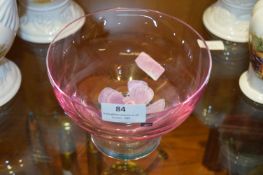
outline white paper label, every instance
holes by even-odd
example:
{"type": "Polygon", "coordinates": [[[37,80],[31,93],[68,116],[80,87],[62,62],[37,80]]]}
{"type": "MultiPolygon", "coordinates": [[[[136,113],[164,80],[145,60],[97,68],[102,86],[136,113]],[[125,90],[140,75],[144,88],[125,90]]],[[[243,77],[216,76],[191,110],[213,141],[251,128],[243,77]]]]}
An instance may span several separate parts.
{"type": "MultiPolygon", "coordinates": [[[[224,44],[221,40],[217,40],[215,41],[205,41],[210,51],[211,50],[224,50],[224,44]]],[[[204,43],[203,41],[198,39],[197,41],[199,46],[199,47],[204,48],[206,48],[204,43]]]]}
{"type": "Polygon", "coordinates": [[[124,123],[144,123],[146,120],[146,106],[142,104],[115,104],[105,103],[101,103],[101,106],[102,120],[111,122],[124,123]]]}

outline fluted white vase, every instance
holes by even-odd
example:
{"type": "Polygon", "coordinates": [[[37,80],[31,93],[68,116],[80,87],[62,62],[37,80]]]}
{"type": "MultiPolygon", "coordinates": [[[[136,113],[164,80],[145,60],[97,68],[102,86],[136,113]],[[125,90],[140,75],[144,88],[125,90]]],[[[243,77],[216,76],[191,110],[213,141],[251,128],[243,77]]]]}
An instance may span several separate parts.
{"type": "Polygon", "coordinates": [[[20,86],[21,82],[21,74],[18,68],[12,61],[8,60],[5,56],[11,47],[17,32],[19,24],[19,20],[18,16],[16,0],[0,0],[0,106],[1,106],[8,102],[17,92],[20,86]]]}
{"type": "MultiPolygon", "coordinates": [[[[19,4],[20,20],[20,26],[18,34],[23,40],[29,41],[35,43],[50,43],[54,38],[59,31],[69,23],[78,18],[84,15],[84,11],[77,3],[72,0],[18,0],[19,4]]],[[[78,25],[73,29],[72,33],[74,32],[84,24],[84,20],[83,23],[78,25]]]]}

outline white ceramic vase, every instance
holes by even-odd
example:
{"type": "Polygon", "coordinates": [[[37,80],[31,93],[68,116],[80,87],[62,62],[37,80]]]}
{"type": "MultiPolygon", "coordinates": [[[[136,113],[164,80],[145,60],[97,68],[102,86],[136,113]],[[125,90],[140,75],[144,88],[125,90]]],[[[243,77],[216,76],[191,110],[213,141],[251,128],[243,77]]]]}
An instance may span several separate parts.
{"type": "Polygon", "coordinates": [[[204,11],[203,18],[203,22],[208,31],[214,35],[218,37],[228,41],[240,43],[244,43],[248,42],[249,26],[249,22],[251,17],[251,13],[254,6],[257,0],[219,0],[204,11]]]}
{"type": "Polygon", "coordinates": [[[9,50],[12,45],[13,42],[19,25],[19,21],[17,9],[16,0],[0,0],[0,106],[1,106],[8,102],[17,92],[20,86],[21,82],[21,74],[17,66],[11,61],[5,58],[5,56],[9,50]]]}
{"type": "Polygon", "coordinates": [[[255,7],[253,11],[253,15],[250,22],[250,32],[249,36],[250,54],[250,63],[249,70],[243,73],[239,80],[241,90],[247,97],[256,102],[263,104],[263,17],[263,0],[260,0],[255,6],[255,7]]]}
{"type": "MultiPolygon", "coordinates": [[[[50,43],[54,38],[57,33],[67,24],[80,17],[84,15],[84,12],[80,6],[72,0],[19,0],[20,23],[20,27],[18,35],[23,39],[35,43],[50,43]]],[[[83,25],[78,25],[74,27],[79,28],[83,25]]],[[[75,29],[72,33],[76,31],[75,29]]]]}

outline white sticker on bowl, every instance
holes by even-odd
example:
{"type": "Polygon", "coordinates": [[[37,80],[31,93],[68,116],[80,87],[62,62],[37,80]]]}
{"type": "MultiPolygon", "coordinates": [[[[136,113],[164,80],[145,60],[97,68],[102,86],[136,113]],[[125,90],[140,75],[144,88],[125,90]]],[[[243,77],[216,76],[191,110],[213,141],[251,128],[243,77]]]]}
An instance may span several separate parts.
{"type": "Polygon", "coordinates": [[[111,122],[124,123],[142,123],[146,122],[146,105],[142,104],[115,104],[105,103],[101,103],[101,106],[102,120],[111,122]]]}

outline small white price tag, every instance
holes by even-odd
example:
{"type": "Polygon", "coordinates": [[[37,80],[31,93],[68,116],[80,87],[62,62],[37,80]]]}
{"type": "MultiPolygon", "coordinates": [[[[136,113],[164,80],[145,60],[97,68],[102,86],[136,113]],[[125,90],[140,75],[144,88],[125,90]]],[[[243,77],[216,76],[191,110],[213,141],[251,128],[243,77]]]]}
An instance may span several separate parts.
{"type": "MultiPolygon", "coordinates": [[[[224,45],[223,41],[219,40],[214,40],[216,41],[205,41],[210,51],[211,50],[224,50],[224,45]]],[[[199,47],[204,48],[205,48],[205,45],[203,41],[199,39],[197,40],[199,47]]]]}
{"type": "Polygon", "coordinates": [[[105,103],[101,103],[101,106],[102,120],[111,122],[124,123],[144,123],[146,120],[146,105],[140,104],[115,104],[105,103]]]}

